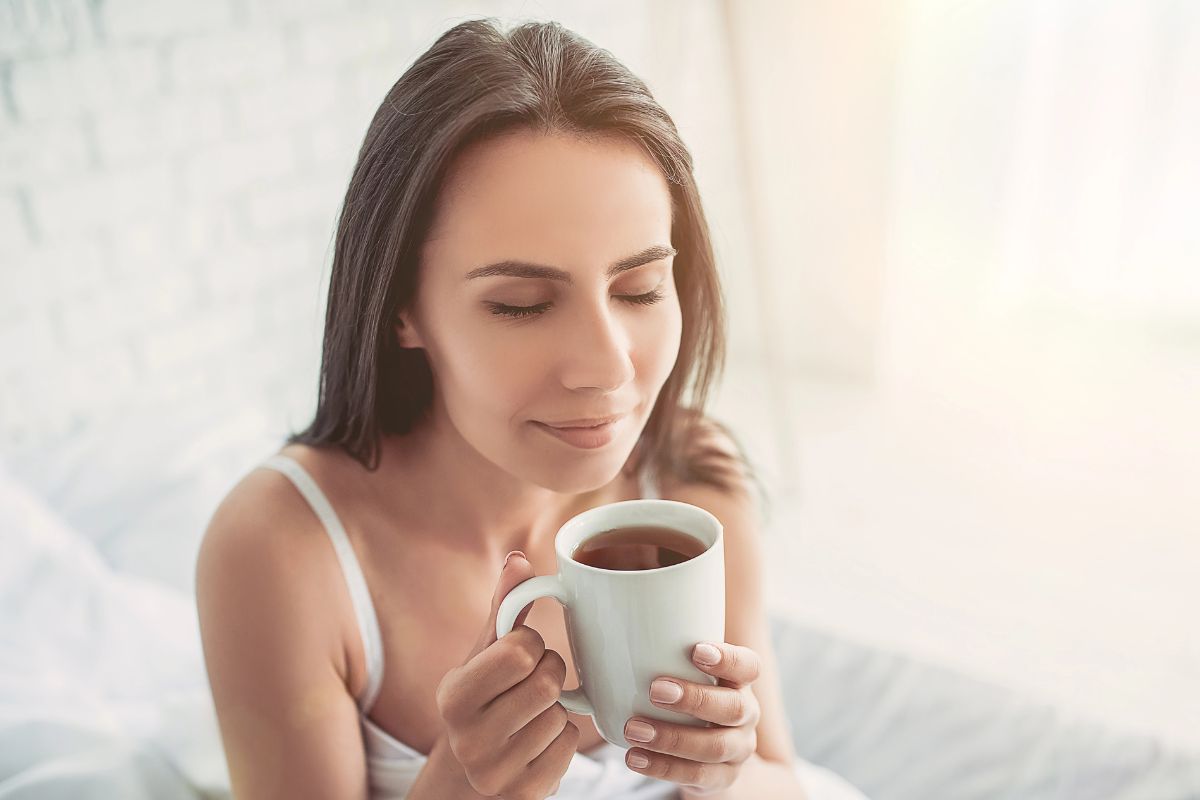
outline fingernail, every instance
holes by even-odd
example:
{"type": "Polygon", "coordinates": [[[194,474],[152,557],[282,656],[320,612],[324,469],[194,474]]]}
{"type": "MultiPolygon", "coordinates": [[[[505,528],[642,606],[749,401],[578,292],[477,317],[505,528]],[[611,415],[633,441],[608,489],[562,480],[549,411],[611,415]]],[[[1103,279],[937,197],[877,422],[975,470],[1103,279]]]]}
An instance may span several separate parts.
{"type": "Polygon", "coordinates": [[[679,684],[665,679],[657,679],[652,683],[650,696],[653,701],[664,703],[674,703],[683,697],[683,689],[679,684]]]}
{"type": "Polygon", "coordinates": [[[528,560],[524,553],[519,550],[515,550],[508,553],[505,559],[504,566],[507,566],[510,560],[514,555],[518,555],[526,560],[528,560]]]}
{"type": "Polygon", "coordinates": [[[695,646],[693,656],[696,661],[702,664],[709,666],[715,665],[721,661],[721,654],[718,648],[708,643],[700,643],[695,646]]]}
{"type": "Polygon", "coordinates": [[[631,767],[638,768],[645,768],[649,762],[648,758],[644,754],[631,752],[627,758],[627,762],[631,767]]]}
{"type": "Polygon", "coordinates": [[[655,737],[655,730],[653,726],[641,720],[630,720],[625,727],[625,736],[630,740],[640,742],[649,742],[655,737]]]}

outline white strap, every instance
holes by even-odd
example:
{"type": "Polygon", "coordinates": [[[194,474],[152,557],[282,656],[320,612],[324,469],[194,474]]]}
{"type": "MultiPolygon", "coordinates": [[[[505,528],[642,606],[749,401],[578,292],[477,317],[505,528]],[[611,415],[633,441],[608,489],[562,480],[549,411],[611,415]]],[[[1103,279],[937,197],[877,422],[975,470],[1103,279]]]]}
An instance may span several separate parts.
{"type": "Polygon", "coordinates": [[[324,526],[335,549],[351,598],[364,648],[367,674],[367,684],[358,702],[363,713],[368,713],[376,700],[381,686],[383,667],[382,637],[365,579],[353,549],[341,523],[325,495],[308,473],[299,463],[287,456],[276,454],[263,462],[262,466],[275,469],[286,475],[305,498],[324,526]]]}

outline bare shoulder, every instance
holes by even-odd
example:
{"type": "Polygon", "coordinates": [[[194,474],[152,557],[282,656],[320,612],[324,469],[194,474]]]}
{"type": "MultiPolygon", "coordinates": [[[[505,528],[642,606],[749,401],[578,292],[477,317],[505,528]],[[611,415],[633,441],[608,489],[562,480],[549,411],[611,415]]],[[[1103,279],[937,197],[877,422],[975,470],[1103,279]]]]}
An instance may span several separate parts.
{"type": "Polygon", "coordinates": [[[226,568],[249,563],[268,569],[279,562],[277,558],[285,558],[294,565],[301,566],[317,554],[320,541],[313,533],[320,530],[320,523],[303,497],[287,477],[276,470],[260,466],[249,471],[224,496],[209,520],[201,545],[197,566],[198,573],[217,562],[226,568]]]}
{"type": "Polygon", "coordinates": [[[361,783],[363,769],[356,708],[349,686],[342,613],[338,600],[339,567],[319,521],[287,477],[271,468],[255,468],[242,477],[219,503],[206,528],[196,563],[196,597],[205,660],[234,788],[250,796],[323,786],[328,796],[350,796],[349,788],[361,783]],[[277,784],[285,774],[287,786],[277,784]]]}
{"type": "MultiPolygon", "coordinates": [[[[260,465],[245,473],[222,499],[209,521],[204,540],[205,545],[212,547],[285,547],[289,549],[320,542],[311,532],[321,530],[320,522],[303,496],[289,478],[278,470],[260,465]]],[[[296,462],[323,487],[331,471],[332,459],[328,454],[300,445],[290,445],[279,451],[296,462]]]]}
{"type": "Polygon", "coordinates": [[[211,518],[206,533],[206,542],[213,534],[231,536],[230,531],[270,519],[280,513],[296,518],[301,516],[303,500],[290,486],[289,480],[278,471],[259,466],[246,473],[230,489],[222,499],[211,518]]]}
{"type": "Polygon", "coordinates": [[[703,509],[714,515],[722,525],[726,564],[727,595],[736,606],[739,598],[744,598],[747,584],[759,584],[762,553],[761,535],[763,520],[758,496],[744,452],[734,436],[726,426],[708,418],[698,419],[687,442],[689,458],[716,480],[686,480],[678,477],[660,481],[659,492],[662,498],[687,503],[703,509]]]}
{"type": "Polygon", "coordinates": [[[684,443],[685,455],[693,470],[706,472],[713,480],[686,479],[676,476],[661,476],[659,489],[662,497],[691,503],[706,508],[714,504],[725,510],[737,509],[740,513],[752,515],[757,509],[753,472],[745,451],[731,429],[723,423],[707,415],[694,412],[685,417],[688,435],[684,443]]]}
{"type": "Polygon", "coordinates": [[[286,600],[290,611],[278,621],[283,626],[303,612],[309,637],[320,634],[326,639],[342,674],[346,674],[340,646],[339,621],[329,601],[341,578],[319,519],[288,477],[273,469],[259,466],[249,471],[229,490],[211,516],[202,539],[196,563],[196,589],[203,627],[206,623],[221,624],[226,613],[236,613],[235,602],[264,609],[286,600]]]}

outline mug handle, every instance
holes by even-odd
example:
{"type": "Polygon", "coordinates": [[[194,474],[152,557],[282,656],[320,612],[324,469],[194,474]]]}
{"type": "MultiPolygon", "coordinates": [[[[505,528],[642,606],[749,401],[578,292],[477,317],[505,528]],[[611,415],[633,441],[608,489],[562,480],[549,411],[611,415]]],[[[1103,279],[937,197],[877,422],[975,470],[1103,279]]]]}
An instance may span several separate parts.
{"type": "MultiPolygon", "coordinates": [[[[523,608],[535,600],[545,597],[552,597],[565,607],[568,607],[568,595],[565,588],[556,574],[551,576],[538,576],[528,579],[514,587],[502,601],[497,613],[496,622],[496,635],[498,640],[511,631],[518,615],[523,608]]],[[[567,710],[577,714],[595,716],[595,710],[581,687],[577,689],[562,690],[559,701],[567,710]]]]}

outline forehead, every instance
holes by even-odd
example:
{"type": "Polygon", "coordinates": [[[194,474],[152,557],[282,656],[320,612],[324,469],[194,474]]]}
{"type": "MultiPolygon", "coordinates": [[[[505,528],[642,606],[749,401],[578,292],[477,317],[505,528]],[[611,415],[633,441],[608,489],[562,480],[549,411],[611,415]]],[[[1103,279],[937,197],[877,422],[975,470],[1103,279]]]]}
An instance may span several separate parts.
{"type": "Polygon", "coordinates": [[[598,141],[523,131],[476,144],[462,153],[450,167],[437,202],[426,253],[460,262],[464,273],[474,264],[472,259],[498,257],[534,258],[567,267],[582,254],[604,265],[654,243],[670,243],[671,199],[667,181],[653,161],[634,144],[610,138],[598,141]]]}

